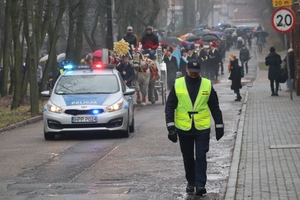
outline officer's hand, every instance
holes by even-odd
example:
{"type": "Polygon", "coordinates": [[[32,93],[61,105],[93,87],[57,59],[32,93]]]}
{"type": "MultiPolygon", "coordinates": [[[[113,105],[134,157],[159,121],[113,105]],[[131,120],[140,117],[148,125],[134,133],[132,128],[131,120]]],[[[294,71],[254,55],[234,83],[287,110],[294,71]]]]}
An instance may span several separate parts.
{"type": "Polygon", "coordinates": [[[217,124],[215,128],[216,132],[216,137],[217,141],[221,139],[223,137],[224,133],[224,125],[222,124],[217,124]]]}
{"type": "Polygon", "coordinates": [[[171,126],[169,127],[168,128],[168,133],[169,131],[168,138],[168,139],[175,143],[177,142],[177,135],[176,131],[175,126],[171,126]]]}

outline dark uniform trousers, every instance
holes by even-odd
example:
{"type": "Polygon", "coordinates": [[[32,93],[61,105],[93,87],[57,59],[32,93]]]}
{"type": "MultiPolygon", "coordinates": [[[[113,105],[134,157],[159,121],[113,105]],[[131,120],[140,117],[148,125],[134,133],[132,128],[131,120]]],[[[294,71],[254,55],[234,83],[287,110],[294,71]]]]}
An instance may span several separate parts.
{"type": "Polygon", "coordinates": [[[189,184],[197,186],[203,187],[206,185],[207,177],[206,173],[207,169],[207,165],[206,154],[209,150],[209,145],[210,133],[208,132],[203,132],[201,133],[197,133],[197,135],[185,135],[179,134],[178,133],[180,146],[183,158],[184,165],[186,176],[186,178],[189,184]],[[194,144],[195,146],[195,153],[196,155],[194,157],[194,144]],[[197,170],[194,169],[196,168],[197,170]]]}

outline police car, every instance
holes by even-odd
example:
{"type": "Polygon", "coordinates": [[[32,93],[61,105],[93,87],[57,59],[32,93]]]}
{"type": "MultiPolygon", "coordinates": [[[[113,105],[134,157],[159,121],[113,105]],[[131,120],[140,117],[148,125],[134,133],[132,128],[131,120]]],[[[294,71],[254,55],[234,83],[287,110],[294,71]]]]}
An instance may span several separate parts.
{"type": "Polygon", "coordinates": [[[116,132],[123,134],[123,136],[128,137],[130,132],[134,132],[134,119],[133,98],[134,90],[127,87],[118,71],[112,65],[95,64],[91,67],[90,65],[80,65],[75,68],[70,64],[64,66],[65,71],[60,76],[56,82],[52,91],[44,91],[40,94],[45,97],[50,97],[43,110],[44,134],[45,140],[54,140],[56,134],[66,133],[81,132],[116,132]]]}

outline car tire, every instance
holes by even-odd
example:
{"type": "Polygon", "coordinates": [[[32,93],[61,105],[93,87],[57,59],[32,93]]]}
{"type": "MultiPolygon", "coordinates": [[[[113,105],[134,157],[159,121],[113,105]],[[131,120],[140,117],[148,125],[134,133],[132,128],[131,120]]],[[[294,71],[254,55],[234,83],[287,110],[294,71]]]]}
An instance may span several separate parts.
{"type": "Polygon", "coordinates": [[[129,127],[129,131],[131,132],[134,132],[135,128],[135,124],[134,115],[132,119],[132,123],[129,127]]]}
{"type": "Polygon", "coordinates": [[[55,133],[49,132],[44,132],[44,139],[47,140],[54,140],[55,138],[55,133]]]}
{"type": "Polygon", "coordinates": [[[121,132],[121,136],[124,137],[128,138],[129,136],[130,131],[129,128],[130,130],[129,126],[130,128],[129,123],[127,123],[127,127],[126,130],[121,132]]]}

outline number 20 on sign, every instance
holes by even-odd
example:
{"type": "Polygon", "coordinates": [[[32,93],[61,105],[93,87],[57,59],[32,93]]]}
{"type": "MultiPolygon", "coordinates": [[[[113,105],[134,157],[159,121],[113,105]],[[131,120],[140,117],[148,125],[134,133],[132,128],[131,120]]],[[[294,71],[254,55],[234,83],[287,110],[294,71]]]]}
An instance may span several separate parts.
{"type": "Polygon", "coordinates": [[[272,0],[272,3],[273,7],[282,7],[291,6],[293,4],[293,0],[272,0]]]}
{"type": "Polygon", "coordinates": [[[273,27],[277,32],[285,34],[288,33],[294,28],[296,19],[294,12],[291,9],[282,7],[283,8],[277,8],[279,9],[275,10],[272,16],[272,25],[273,27]]]}

